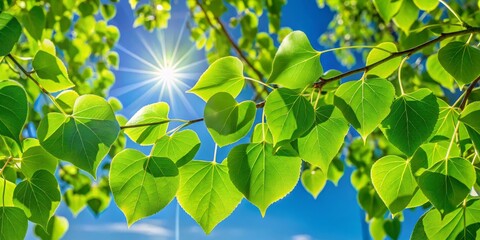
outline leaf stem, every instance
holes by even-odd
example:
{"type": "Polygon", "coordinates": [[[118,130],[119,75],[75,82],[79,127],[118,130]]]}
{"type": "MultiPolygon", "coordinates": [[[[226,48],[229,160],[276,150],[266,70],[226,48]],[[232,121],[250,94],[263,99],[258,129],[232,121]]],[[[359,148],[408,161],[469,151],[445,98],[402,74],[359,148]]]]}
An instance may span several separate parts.
{"type": "Polygon", "coordinates": [[[268,89],[274,90],[275,88],[267,84],[262,81],[252,78],[248,77],[244,77],[245,79],[246,80],[254,82],[264,86],[265,87],[270,88],[268,89]]]}
{"type": "Polygon", "coordinates": [[[439,2],[447,8],[459,21],[461,23],[464,25],[466,24],[464,22],[456,12],[443,0],[439,0],[439,2]]]}
{"type": "Polygon", "coordinates": [[[480,80],[480,76],[472,82],[465,92],[464,97],[463,95],[462,101],[459,107],[462,111],[464,109],[467,103],[469,97],[471,93],[477,84],[480,80]]]}
{"type": "Polygon", "coordinates": [[[0,173],[3,177],[3,173],[7,166],[10,162],[11,160],[12,162],[13,157],[8,157],[6,160],[5,164],[3,166],[0,170],[0,173]]]}
{"type": "MultiPolygon", "coordinates": [[[[210,18],[207,11],[200,1],[201,0],[196,0],[196,3],[204,14],[208,24],[214,29],[222,33],[227,39],[231,46],[232,46],[239,56],[257,76],[260,79],[264,79],[264,77],[262,73],[256,68],[255,67],[245,55],[238,45],[235,42],[222,22],[218,17],[214,16],[214,20],[217,22],[220,27],[220,28],[217,27],[210,18]]],[[[267,89],[264,86],[263,91],[268,93],[267,89]]]]}
{"type": "Polygon", "coordinates": [[[403,58],[399,66],[398,71],[398,79],[399,87],[401,91],[401,95],[405,95],[405,94],[402,81],[401,74],[402,68],[407,59],[411,56],[409,55],[408,55],[404,58],[403,58]]]}
{"type": "Polygon", "coordinates": [[[216,162],[218,147],[218,146],[215,142],[214,153],[212,162],[214,165],[217,161],[216,162]]]}
{"type": "Polygon", "coordinates": [[[67,115],[67,114],[63,109],[56,101],[55,97],[42,86],[41,85],[31,74],[33,73],[28,71],[10,54],[7,55],[7,56],[22,72],[38,86],[43,93],[49,97],[52,102],[56,107],[59,111],[65,115],[67,115]]]}
{"type": "Polygon", "coordinates": [[[317,82],[313,84],[313,88],[318,88],[322,82],[329,82],[339,80],[357,73],[364,72],[376,67],[394,58],[409,54],[411,55],[431,45],[435,44],[444,40],[450,38],[467,34],[476,33],[480,32],[480,27],[468,27],[467,29],[453,32],[446,33],[442,33],[439,37],[435,38],[423,43],[411,48],[405,50],[392,53],[391,55],[381,60],[366,66],[352,70],[336,76],[330,78],[326,78],[320,77],[317,82]]]}

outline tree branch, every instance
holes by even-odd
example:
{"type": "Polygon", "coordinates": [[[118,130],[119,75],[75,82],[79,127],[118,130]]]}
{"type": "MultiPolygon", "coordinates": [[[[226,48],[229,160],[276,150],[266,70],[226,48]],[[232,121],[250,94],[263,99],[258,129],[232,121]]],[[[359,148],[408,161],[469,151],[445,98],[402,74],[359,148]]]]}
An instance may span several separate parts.
{"type": "MultiPolygon", "coordinates": [[[[235,42],[229,33],[227,29],[220,19],[218,17],[214,16],[214,20],[217,22],[220,27],[219,29],[212,21],[208,15],[208,12],[204,7],[200,1],[201,0],[196,0],[197,5],[198,5],[204,14],[208,24],[213,28],[223,33],[223,34],[227,39],[230,44],[238,55],[258,77],[260,81],[263,81],[264,77],[262,73],[257,69],[255,68],[251,62],[245,55],[238,45],[235,42]]],[[[264,86],[262,86],[263,90],[263,91],[268,93],[268,89],[264,86]]],[[[249,83],[252,85],[253,87],[253,83],[249,83]]]]}
{"type": "Polygon", "coordinates": [[[412,48],[397,52],[392,53],[391,55],[379,61],[363,67],[355,69],[333,77],[329,78],[319,78],[319,80],[313,84],[313,88],[317,88],[322,84],[326,84],[323,82],[329,82],[339,80],[357,73],[364,72],[368,71],[394,58],[409,54],[409,56],[421,50],[426,47],[439,42],[448,38],[474,33],[480,32],[480,27],[470,27],[466,29],[459,31],[441,34],[439,37],[435,38],[412,48]]]}
{"type": "Polygon", "coordinates": [[[33,81],[39,88],[43,93],[47,95],[55,106],[65,115],[67,115],[66,114],[60,105],[56,102],[55,97],[53,97],[53,95],[44,88],[41,85],[31,74],[35,71],[30,71],[30,72],[25,69],[11,54],[8,54],[7,57],[23,72],[25,76],[33,81]]]}
{"type": "MultiPolygon", "coordinates": [[[[171,122],[182,122],[185,124],[181,127],[185,127],[187,126],[195,123],[204,121],[204,118],[198,118],[196,119],[189,120],[175,119],[168,119],[161,121],[149,123],[138,124],[132,125],[128,125],[120,126],[120,129],[125,129],[142,127],[159,125],[171,122]]],[[[264,107],[265,103],[265,101],[264,101],[257,103],[256,106],[257,109],[262,108],[264,107]]]]}
{"type": "Polygon", "coordinates": [[[460,105],[459,107],[462,111],[464,109],[467,103],[469,97],[471,93],[477,84],[480,80],[480,75],[478,78],[473,81],[467,89],[460,105]]]}

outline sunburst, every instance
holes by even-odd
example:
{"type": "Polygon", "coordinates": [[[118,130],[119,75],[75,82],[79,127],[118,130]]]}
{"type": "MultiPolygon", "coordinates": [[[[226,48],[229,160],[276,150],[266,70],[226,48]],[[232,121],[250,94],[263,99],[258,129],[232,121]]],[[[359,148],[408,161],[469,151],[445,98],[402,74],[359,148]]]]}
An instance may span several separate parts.
{"type": "Polygon", "coordinates": [[[127,46],[117,45],[117,49],[127,55],[121,59],[129,61],[129,66],[122,66],[117,70],[120,72],[131,73],[135,74],[133,79],[129,80],[133,83],[122,83],[121,87],[117,87],[112,90],[112,95],[117,97],[128,98],[132,100],[125,103],[127,112],[138,110],[141,106],[153,101],[164,101],[169,103],[172,110],[180,110],[195,114],[196,112],[187,99],[184,92],[189,89],[198,78],[201,72],[205,67],[206,60],[203,58],[198,61],[200,55],[194,44],[190,42],[185,34],[186,18],[179,32],[175,32],[175,28],[169,28],[162,30],[157,30],[152,34],[145,36],[136,31],[135,36],[140,44],[134,48],[142,47],[141,51],[133,50],[127,46]],[[146,52],[143,56],[137,52],[146,52]],[[190,46],[186,48],[183,46],[190,46]]]}

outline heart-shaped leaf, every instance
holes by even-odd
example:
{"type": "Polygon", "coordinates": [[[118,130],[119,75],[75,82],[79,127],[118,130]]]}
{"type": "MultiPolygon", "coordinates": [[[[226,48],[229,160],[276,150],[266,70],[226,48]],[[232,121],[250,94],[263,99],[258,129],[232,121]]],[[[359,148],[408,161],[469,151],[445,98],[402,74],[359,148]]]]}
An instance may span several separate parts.
{"type": "Polygon", "coordinates": [[[459,239],[477,239],[478,237],[479,222],[480,210],[480,201],[476,199],[467,202],[464,207],[458,208],[451,212],[443,216],[437,209],[433,208],[423,215],[416,224],[410,239],[413,240],[436,239],[454,240],[459,239]]]}
{"type": "Polygon", "coordinates": [[[344,142],[345,135],[347,134],[349,127],[347,122],[340,111],[332,105],[325,105],[317,109],[316,113],[316,117],[313,129],[311,129],[309,133],[298,139],[298,147],[297,147],[299,155],[302,159],[312,164],[321,168],[323,172],[327,173],[331,162],[338,153],[344,142]]]}
{"type": "Polygon", "coordinates": [[[48,52],[43,50],[39,50],[36,54],[33,60],[32,65],[35,71],[35,73],[39,78],[40,83],[47,91],[51,92],[55,92],[70,88],[75,85],[70,81],[67,70],[64,64],[60,59],[48,52]]]}
{"type": "Polygon", "coordinates": [[[54,175],[45,170],[36,171],[30,179],[25,180],[18,184],[14,191],[14,205],[24,210],[27,214],[29,220],[38,224],[45,228],[47,225],[50,218],[53,214],[58,206],[61,199],[58,183],[54,175]]]}
{"type": "Polygon", "coordinates": [[[375,162],[371,170],[372,183],[380,197],[392,213],[395,214],[406,208],[415,194],[417,189],[418,188],[410,166],[410,162],[397,156],[391,155],[382,158],[375,162]]]}
{"type": "Polygon", "coordinates": [[[284,38],[274,58],[273,63],[272,72],[268,80],[268,83],[278,84],[284,87],[292,89],[302,89],[312,84],[319,79],[319,78],[324,73],[320,61],[320,52],[316,51],[311,45],[306,34],[300,31],[293,31],[284,38]]]}
{"type": "Polygon", "coordinates": [[[382,0],[373,0],[374,5],[377,10],[377,11],[382,18],[386,23],[390,22],[390,21],[394,15],[395,16],[399,10],[402,4],[402,1],[382,0]]]}
{"type": "Polygon", "coordinates": [[[180,169],[180,186],[177,194],[178,202],[187,213],[194,218],[196,222],[200,224],[204,231],[208,234],[213,230],[215,226],[231,214],[240,202],[242,198],[242,194],[238,191],[232,183],[229,177],[227,165],[225,163],[219,164],[203,161],[191,161],[180,169]]]}
{"type": "Polygon", "coordinates": [[[372,79],[347,82],[340,85],[335,94],[334,104],[342,111],[344,116],[360,134],[364,140],[375,129],[390,112],[390,108],[395,96],[395,90],[392,84],[386,80],[376,78],[378,79],[372,79]]]}
{"type": "Polygon", "coordinates": [[[95,176],[98,165],[108,152],[110,147],[114,142],[118,135],[120,129],[110,105],[103,98],[92,95],[83,95],[76,99],[72,115],[65,115],[58,113],[49,113],[41,122],[38,129],[38,138],[42,147],[57,158],[67,161],[95,176]]]}
{"type": "Polygon", "coordinates": [[[158,139],[165,135],[166,131],[168,128],[168,116],[169,108],[168,104],[163,102],[158,103],[150,104],[143,107],[138,111],[134,115],[127,123],[126,126],[135,125],[140,125],[145,124],[146,126],[137,127],[133,128],[126,128],[125,132],[133,141],[142,145],[151,145],[155,143],[158,139]]]}
{"type": "Polygon", "coordinates": [[[179,181],[178,170],[173,161],[168,159],[154,156],[145,156],[142,152],[132,149],[125,149],[114,157],[112,161],[111,166],[109,182],[115,202],[125,215],[129,226],[141,219],[156,213],[169,204],[173,199],[178,188],[179,181]]]}
{"type": "Polygon", "coordinates": [[[439,114],[439,107],[436,98],[430,90],[426,89],[420,89],[415,92],[403,95],[396,99],[392,105],[390,113],[384,121],[382,122],[381,129],[389,141],[396,147],[408,156],[412,156],[419,146],[427,140],[431,136],[437,121],[439,114]]]}
{"type": "Polygon", "coordinates": [[[327,181],[327,176],[323,172],[321,169],[307,169],[302,172],[301,176],[301,180],[302,184],[307,191],[316,199],[325,186],[327,181]]]}
{"type": "Polygon", "coordinates": [[[20,147],[20,142],[19,138],[26,121],[28,112],[28,107],[27,96],[25,91],[21,85],[13,81],[7,80],[9,81],[0,81],[0,134],[10,138],[16,141],[20,147]]]}
{"type": "Polygon", "coordinates": [[[220,92],[226,92],[236,98],[245,85],[245,80],[243,74],[243,63],[238,58],[229,56],[218,59],[210,65],[208,69],[203,74],[193,88],[188,91],[194,93],[205,101],[207,101],[214,95],[220,92]]]}
{"type": "Polygon", "coordinates": [[[273,145],[262,142],[260,143],[236,145],[230,152],[228,156],[228,165],[230,178],[238,190],[261,211],[262,216],[264,216],[268,207],[273,203],[281,199],[291,192],[297,183],[300,175],[301,159],[295,156],[295,153],[285,152],[281,149],[274,155],[273,145]]]}
{"type": "Polygon", "coordinates": [[[200,140],[195,132],[191,130],[184,130],[186,131],[177,132],[170,136],[166,135],[159,139],[155,144],[152,150],[152,155],[158,157],[162,157],[167,158],[171,160],[176,163],[177,167],[180,167],[192,160],[199,149],[201,144],[200,140]]]}
{"type": "Polygon", "coordinates": [[[310,102],[298,93],[292,90],[284,88],[274,90],[267,98],[264,109],[268,126],[273,137],[273,142],[275,146],[287,141],[290,142],[301,136],[311,128],[315,118],[314,109],[310,102]]]}
{"type": "Polygon", "coordinates": [[[470,83],[480,76],[480,68],[477,67],[480,65],[480,49],[469,45],[464,42],[455,41],[449,43],[439,50],[438,54],[438,58],[441,64],[450,75],[452,75],[458,83],[462,85],[470,83]]]}
{"type": "Polygon", "coordinates": [[[418,179],[418,184],[425,195],[430,201],[442,214],[446,214],[455,210],[460,203],[466,198],[475,182],[476,179],[475,170],[472,164],[466,159],[455,157],[437,163],[433,166],[422,173],[418,179]]]}
{"type": "Polygon", "coordinates": [[[439,4],[439,0],[412,0],[419,9],[427,11],[431,11],[435,9],[438,5],[439,4]]]}
{"type": "Polygon", "coordinates": [[[29,11],[24,13],[21,19],[23,25],[28,32],[33,38],[37,40],[41,40],[46,21],[45,14],[43,10],[43,7],[39,6],[33,6],[29,11]]]}
{"type": "Polygon", "coordinates": [[[204,112],[204,120],[208,130],[215,142],[220,146],[224,146],[236,142],[248,134],[253,124],[255,118],[256,108],[254,101],[245,101],[239,104],[235,100],[230,94],[224,92],[220,92],[211,97],[206,104],[204,112]]]}

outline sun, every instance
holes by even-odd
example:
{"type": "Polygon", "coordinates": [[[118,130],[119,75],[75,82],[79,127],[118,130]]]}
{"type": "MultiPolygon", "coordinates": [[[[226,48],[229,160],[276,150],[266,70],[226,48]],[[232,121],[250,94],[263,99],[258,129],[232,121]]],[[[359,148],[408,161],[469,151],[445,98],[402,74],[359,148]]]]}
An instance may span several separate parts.
{"type": "Polygon", "coordinates": [[[166,66],[158,70],[158,73],[159,81],[161,81],[169,85],[178,83],[176,82],[181,80],[178,78],[180,77],[178,71],[175,67],[171,66],[166,66]]]}

